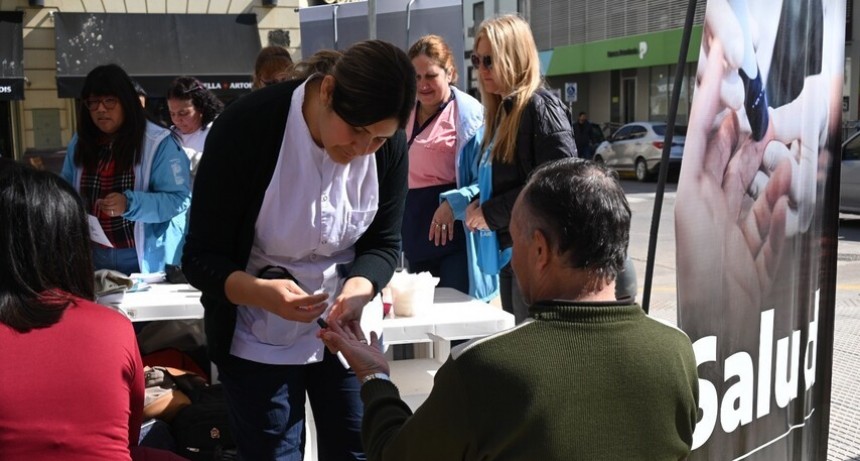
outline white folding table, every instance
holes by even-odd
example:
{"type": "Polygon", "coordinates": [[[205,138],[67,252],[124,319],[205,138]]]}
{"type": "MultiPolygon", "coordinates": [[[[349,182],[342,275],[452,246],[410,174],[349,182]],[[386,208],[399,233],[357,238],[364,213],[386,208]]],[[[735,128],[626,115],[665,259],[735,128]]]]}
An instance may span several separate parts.
{"type": "MultiPolygon", "coordinates": [[[[449,341],[483,337],[512,327],[514,323],[513,316],[495,307],[450,288],[436,288],[433,304],[417,311],[414,317],[388,318],[383,321],[383,339],[386,344],[436,343],[442,350],[449,341]]],[[[99,301],[121,309],[133,322],[203,318],[203,311],[200,301],[200,292],[187,284],[152,284],[147,291],[126,293],[118,300],[111,302],[99,301]]],[[[440,360],[447,356],[436,354],[440,360]]]]}

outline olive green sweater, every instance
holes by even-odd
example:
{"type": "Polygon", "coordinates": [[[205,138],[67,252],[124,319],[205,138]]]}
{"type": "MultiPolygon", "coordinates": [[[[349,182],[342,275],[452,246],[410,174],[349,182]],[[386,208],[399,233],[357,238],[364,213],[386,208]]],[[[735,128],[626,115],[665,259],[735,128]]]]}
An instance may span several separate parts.
{"type": "Polygon", "coordinates": [[[529,310],[534,320],[502,333],[457,347],[436,375],[433,392],[413,416],[392,383],[373,379],[361,388],[365,409],[362,437],[370,460],[678,460],[689,454],[697,413],[698,385],[696,364],[690,340],[682,331],[646,316],[637,304],[577,303],[556,301],[538,303],[529,310]]]}

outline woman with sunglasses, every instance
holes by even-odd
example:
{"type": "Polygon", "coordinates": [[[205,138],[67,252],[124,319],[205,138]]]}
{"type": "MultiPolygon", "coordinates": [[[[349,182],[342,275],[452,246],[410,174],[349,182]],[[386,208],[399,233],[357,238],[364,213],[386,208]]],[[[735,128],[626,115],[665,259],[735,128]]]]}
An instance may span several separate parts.
{"type": "Polygon", "coordinates": [[[69,144],[61,175],[80,193],[88,212],[97,219],[109,242],[93,244],[95,269],[112,269],[127,274],[138,272],[147,273],[164,271],[165,264],[178,264],[181,259],[181,244],[185,229],[186,211],[190,202],[189,160],[169,130],[148,121],[129,76],[118,65],[110,64],[94,68],[86,77],[81,94],[81,103],[78,115],[79,128],[69,144]]]}
{"type": "Polygon", "coordinates": [[[196,78],[184,76],[174,80],[168,90],[167,97],[167,103],[172,124],[171,130],[178,135],[182,147],[189,159],[192,183],[196,174],[197,166],[202,156],[206,137],[213,121],[223,109],[223,103],[196,78]]]}
{"type": "Polygon", "coordinates": [[[360,438],[362,407],[356,375],[327,350],[318,336],[318,318],[344,325],[364,319],[382,320],[382,303],[377,294],[389,282],[398,259],[403,208],[407,188],[408,162],[404,127],[415,100],[416,74],[406,54],[384,41],[364,41],[347,49],[329,70],[309,65],[314,74],[254,91],[231,104],[216,120],[207,139],[207,150],[196,177],[193,208],[182,268],[190,283],[201,290],[210,358],[215,362],[227,397],[231,424],[242,460],[301,460],[303,456],[305,394],[309,396],[317,431],[320,461],[365,459],[360,438]]]}
{"type": "MultiPolygon", "coordinates": [[[[478,231],[488,229],[496,233],[500,249],[510,248],[512,244],[509,228],[513,204],[532,170],[541,164],[566,157],[576,157],[577,153],[572,134],[569,111],[560,100],[544,88],[535,42],[529,25],[515,14],[484,20],[475,37],[475,52],[470,58],[479,75],[478,81],[485,112],[485,132],[481,148],[481,163],[488,166],[483,170],[491,176],[491,191],[488,195],[483,187],[480,199],[472,200],[466,211],[466,227],[478,231]]],[[[521,296],[509,262],[500,271],[500,292],[503,308],[514,315],[518,324],[527,318],[528,308],[521,296]]]]}
{"type": "Polygon", "coordinates": [[[292,58],[287,49],[280,46],[268,46],[261,49],[257,56],[255,63],[255,70],[253,80],[253,89],[257,89],[276,84],[288,80],[293,64],[292,58]]]}
{"type": "Polygon", "coordinates": [[[426,271],[440,278],[439,286],[453,288],[485,301],[498,294],[498,276],[484,275],[477,266],[474,256],[473,234],[466,235],[463,227],[455,224],[455,220],[463,220],[466,206],[477,193],[476,159],[463,154],[463,150],[470,140],[480,136],[479,130],[483,125],[483,108],[477,100],[452,85],[457,79],[457,71],[451,51],[443,39],[436,35],[427,35],[414,42],[408,53],[417,73],[417,100],[406,127],[409,150],[409,188],[403,222],[403,248],[408,264],[409,271],[414,273],[426,271]]]}

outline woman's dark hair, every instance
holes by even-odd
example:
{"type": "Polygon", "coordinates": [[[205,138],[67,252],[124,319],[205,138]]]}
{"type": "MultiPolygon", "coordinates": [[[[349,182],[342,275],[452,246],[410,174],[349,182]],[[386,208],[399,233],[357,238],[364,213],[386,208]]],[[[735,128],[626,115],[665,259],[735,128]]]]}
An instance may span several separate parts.
{"type": "Polygon", "coordinates": [[[197,79],[193,77],[183,76],[175,79],[172,83],[167,94],[167,99],[191,100],[196,110],[202,113],[202,123],[204,128],[220,114],[224,107],[223,103],[197,79]]]}
{"type": "Polygon", "coordinates": [[[90,300],[94,299],[93,265],[89,240],[89,231],[85,210],[77,194],[68,183],[52,173],[33,169],[20,164],[5,166],[0,174],[0,216],[0,252],[2,259],[0,266],[0,322],[20,332],[49,326],[59,321],[64,311],[71,303],[71,295],[90,300]]]}
{"type": "Polygon", "coordinates": [[[126,171],[139,162],[145,134],[147,118],[131,79],[122,68],[114,64],[95,67],[86,77],[82,91],[78,115],[79,126],[75,157],[75,165],[94,170],[98,165],[100,149],[109,141],[113,157],[118,171],[126,171]],[[107,134],[103,133],[94,123],[85,100],[92,96],[112,96],[117,98],[124,116],[123,123],[117,132],[109,138],[107,134]]]}
{"type": "Polygon", "coordinates": [[[332,108],[342,119],[352,126],[359,127],[367,126],[392,117],[398,120],[400,128],[404,128],[415,103],[416,91],[416,76],[414,68],[406,53],[389,43],[377,40],[358,42],[346,50],[328,73],[334,77],[335,83],[332,101],[332,108]]]}

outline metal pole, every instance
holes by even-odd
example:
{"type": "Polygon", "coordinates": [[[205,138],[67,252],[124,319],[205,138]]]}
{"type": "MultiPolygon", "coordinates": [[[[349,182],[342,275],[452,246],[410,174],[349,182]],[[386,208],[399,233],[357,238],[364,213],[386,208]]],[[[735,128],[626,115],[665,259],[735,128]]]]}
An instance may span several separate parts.
{"type": "Polygon", "coordinates": [[[335,4],[332,10],[333,23],[333,27],[334,49],[339,51],[338,42],[338,13],[339,5],[335,4]]]}
{"type": "Polygon", "coordinates": [[[642,304],[643,310],[648,314],[650,307],[650,300],[657,240],[665,187],[668,174],[668,164],[674,131],[675,123],[686,62],[696,6],[696,0],[689,0],[687,13],[674,80],[671,103],[669,110],[663,150],[661,159],[658,186],[656,192],[648,250],[642,304]]]}
{"type": "Polygon", "coordinates": [[[368,14],[369,40],[375,40],[377,36],[377,23],[376,25],[377,18],[376,13],[377,9],[376,0],[367,0],[368,14]]]}
{"type": "Polygon", "coordinates": [[[410,39],[411,19],[411,8],[415,1],[416,0],[409,0],[406,9],[406,38],[405,49],[409,49],[411,43],[410,39]]]}

